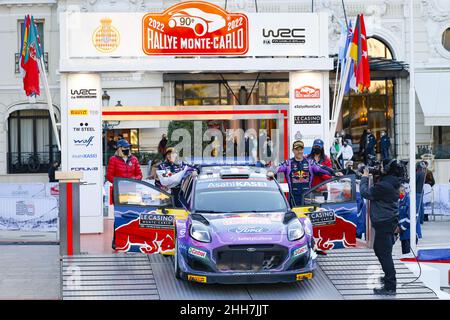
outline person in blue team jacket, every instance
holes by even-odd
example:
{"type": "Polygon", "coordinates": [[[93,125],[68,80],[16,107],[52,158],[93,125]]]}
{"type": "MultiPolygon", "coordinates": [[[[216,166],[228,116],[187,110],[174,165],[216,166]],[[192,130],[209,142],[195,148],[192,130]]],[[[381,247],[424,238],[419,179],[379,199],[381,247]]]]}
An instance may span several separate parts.
{"type": "MultiPolygon", "coordinates": [[[[405,189],[402,185],[400,188],[399,213],[399,219],[400,237],[402,249],[402,254],[406,254],[410,252],[410,200],[409,193],[406,193],[405,189]]],[[[416,210],[416,245],[419,238],[422,238],[421,227],[419,216],[419,212],[420,211],[416,210]]]]}

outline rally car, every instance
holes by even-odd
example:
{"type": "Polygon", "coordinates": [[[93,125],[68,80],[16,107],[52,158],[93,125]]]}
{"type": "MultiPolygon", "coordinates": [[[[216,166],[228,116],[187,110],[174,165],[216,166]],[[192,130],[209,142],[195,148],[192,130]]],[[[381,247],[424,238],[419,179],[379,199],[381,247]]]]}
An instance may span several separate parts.
{"type": "Polygon", "coordinates": [[[329,194],[324,195],[324,186],[305,195],[305,207],[290,208],[279,183],[267,174],[266,169],[249,166],[207,166],[202,168],[199,175],[189,175],[182,181],[180,197],[183,208],[174,208],[171,195],[146,182],[127,179],[116,179],[114,184],[115,212],[113,248],[119,251],[132,251],[146,253],[174,254],[175,276],[186,280],[207,283],[250,283],[289,282],[312,278],[315,264],[314,242],[325,249],[343,246],[352,246],[356,231],[353,224],[335,213],[334,209],[348,216],[351,210],[349,203],[353,198],[352,180],[347,177],[330,181],[325,187],[329,194]],[[312,226],[311,218],[316,227],[312,226]]]}

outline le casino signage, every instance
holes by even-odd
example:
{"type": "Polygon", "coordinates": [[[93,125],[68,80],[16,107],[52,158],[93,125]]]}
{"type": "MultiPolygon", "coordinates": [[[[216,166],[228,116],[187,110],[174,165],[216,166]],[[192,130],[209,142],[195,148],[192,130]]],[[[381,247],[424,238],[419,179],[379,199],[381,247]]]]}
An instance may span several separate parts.
{"type": "Polygon", "coordinates": [[[248,52],[248,19],[245,14],[237,13],[228,13],[218,6],[207,2],[191,1],[177,4],[169,8],[162,13],[147,13],[142,20],[142,49],[146,55],[242,55],[248,52]]]}

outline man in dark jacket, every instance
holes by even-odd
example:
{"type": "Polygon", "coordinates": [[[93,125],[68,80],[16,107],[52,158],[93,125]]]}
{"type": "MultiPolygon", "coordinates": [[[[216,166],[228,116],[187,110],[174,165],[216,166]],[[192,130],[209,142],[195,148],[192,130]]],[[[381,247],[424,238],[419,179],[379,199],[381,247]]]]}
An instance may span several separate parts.
{"type": "Polygon", "coordinates": [[[50,182],[59,182],[59,180],[55,179],[55,173],[58,169],[60,164],[58,163],[60,162],[56,161],[54,162],[53,162],[48,171],[49,181],[50,182]]]}
{"type": "Polygon", "coordinates": [[[375,230],[374,249],[376,255],[381,265],[385,275],[381,280],[383,287],[374,289],[374,294],[385,295],[396,295],[396,273],[392,256],[392,248],[395,241],[395,235],[398,231],[398,221],[399,209],[398,205],[400,194],[399,190],[400,186],[401,167],[397,160],[385,160],[383,163],[383,175],[380,180],[373,186],[369,189],[369,172],[366,168],[361,179],[360,190],[361,196],[366,199],[370,200],[370,218],[372,225],[375,230]]]}
{"type": "Polygon", "coordinates": [[[369,156],[375,156],[375,147],[377,143],[376,138],[373,134],[370,128],[369,130],[368,128],[367,132],[365,149],[364,156],[364,162],[367,166],[368,162],[369,156]]]}
{"type": "Polygon", "coordinates": [[[380,143],[382,158],[382,160],[389,159],[389,152],[391,144],[390,139],[390,137],[385,133],[387,132],[383,131],[381,133],[381,139],[380,143]]]}

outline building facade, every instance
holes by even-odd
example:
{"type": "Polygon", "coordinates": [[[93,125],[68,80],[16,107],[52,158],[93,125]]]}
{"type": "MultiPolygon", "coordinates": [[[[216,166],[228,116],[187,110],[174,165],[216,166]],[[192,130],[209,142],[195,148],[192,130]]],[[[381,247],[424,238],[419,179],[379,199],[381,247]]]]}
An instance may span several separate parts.
{"type": "MultiPolygon", "coordinates": [[[[58,157],[48,115],[45,93],[33,101],[29,101],[22,89],[22,80],[18,70],[18,54],[20,47],[21,24],[26,14],[33,14],[42,35],[50,88],[58,122],[60,82],[58,73],[60,44],[58,13],[68,11],[95,12],[161,12],[180,1],[144,0],[115,1],[107,0],[56,0],[24,1],[0,1],[0,41],[5,47],[0,54],[3,62],[0,66],[0,181],[45,181],[47,164],[58,157]]],[[[352,93],[345,98],[338,128],[351,134],[356,146],[364,129],[371,127],[379,140],[382,129],[390,135],[393,148],[391,152],[400,159],[408,159],[409,141],[409,103],[408,99],[409,85],[408,67],[409,59],[409,1],[399,0],[375,0],[371,1],[345,0],[346,17],[354,21],[357,13],[364,13],[369,44],[369,54],[378,67],[372,70],[372,85],[367,93],[358,95],[352,93]]],[[[102,73],[102,86],[109,98],[109,105],[140,106],[207,105],[236,104],[289,104],[288,86],[289,78],[288,73],[257,73],[225,74],[226,83],[222,74],[161,73],[139,72],[102,73]],[[240,99],[241,94],[247,98],[240,99]]],[[[414,7],[415,61],[417,77],[416,130],[417,156],[431,152],[435,158],[433,163],[437,182],[449,183],[450,147],[450,117],[443,99],[436,99],[433,106],[426,106],[433,97],[442,95],[445,90],[439,90],[431,96],[426,94],[431,89],[424,86],[422,78],[445,82],[450,72],[450,2],[443,0],[417,0],[414,7]]],[[[231,12],[328,12],[330,16],[329,31],[329,55],[337,54],[341,27],[339,22],[345,21],[344,11],[340,0],[270,0],[259,0],[211,1],[231,12]]],[[[140,122],[122,121],[114,126],[107,127],[105,139],[121,134],[138,147],[135,151],[155,152],[162,133],[167,132],[168,121],[152,121],[140,122]]],[[[335,72],[330,72],[330,92],[334,90],[335,72]]],[[[258,123],[260,128],[270,128],[271,123],[258,123]]]]}

